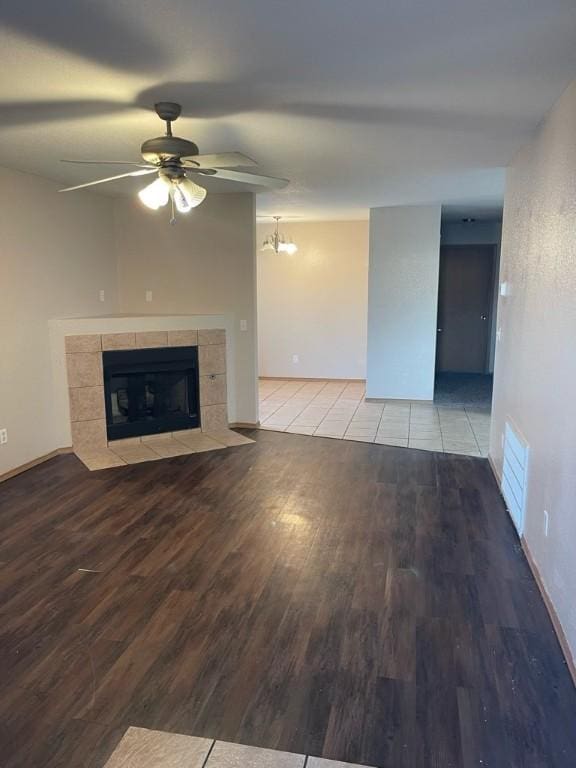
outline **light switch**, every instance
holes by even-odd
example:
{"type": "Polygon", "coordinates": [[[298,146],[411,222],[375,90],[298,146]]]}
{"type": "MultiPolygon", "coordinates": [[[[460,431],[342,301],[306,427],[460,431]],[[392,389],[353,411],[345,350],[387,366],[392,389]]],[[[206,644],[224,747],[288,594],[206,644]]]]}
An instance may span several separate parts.
{"type": "Polygon", "coordinates": [[[151,290],[146,290],[145,295],[145,301],[148,302],[152,302],[152,297],[153,295],[151,290]]]}

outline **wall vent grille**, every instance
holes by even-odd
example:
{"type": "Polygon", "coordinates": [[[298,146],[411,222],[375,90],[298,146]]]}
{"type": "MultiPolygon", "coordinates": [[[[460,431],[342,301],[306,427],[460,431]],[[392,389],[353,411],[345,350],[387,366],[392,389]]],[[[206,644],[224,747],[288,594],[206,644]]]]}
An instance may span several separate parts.
{"type": "Polygon", "coordinates": [[[513,429],[508,421],[505,426],[503,460],[503,467],[501,489],[508,509],[519,535],[523,534],[526,496],[529,447],[525,440],[513,429]]]}

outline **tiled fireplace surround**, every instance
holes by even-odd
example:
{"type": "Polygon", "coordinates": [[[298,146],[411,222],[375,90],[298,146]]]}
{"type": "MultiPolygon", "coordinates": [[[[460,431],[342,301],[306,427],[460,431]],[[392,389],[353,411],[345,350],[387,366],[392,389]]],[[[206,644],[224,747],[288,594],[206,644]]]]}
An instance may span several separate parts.
{"type": "Polygon", "coordinates": [[[226,334],[223,328],[194,330],[158,330],[95,334],[65,335],[65,346],[72,441],[73,452],[91,469],[100,469],[144,460],[147,454],[152,458],[189,453],[196,446],[209,444],[209,440],[216,438],[214,447],[221,447],[232,442],[228,428],[226,374],[226,334]],[[175,433],[168,433],[107,442],[102,357],[103,351],[183,346],[198,346],[201,429],[175,433]]]}

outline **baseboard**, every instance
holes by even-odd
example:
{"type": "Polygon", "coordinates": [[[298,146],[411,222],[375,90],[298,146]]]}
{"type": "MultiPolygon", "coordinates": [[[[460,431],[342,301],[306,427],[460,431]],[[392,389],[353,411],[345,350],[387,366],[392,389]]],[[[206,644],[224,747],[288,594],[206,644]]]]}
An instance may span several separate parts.
{"type": "Polygon", "coordinates": [[[349,383],[365,383],[366,380],[362,378],[357,379],[351,378],[339,378],[317,377],[312,378],[296,376],[275,377],[267,376],[260,376],[259,381],[296,381],[317,382],[322,381],[326,382],[349,383]]]}
{"type": "Polygon", "coordinates": [[[229,427],[232,429],[238,428],[253,429],[259,428],[261,422],[237,422],[229,424],[229,427]]]}
{"type": "Polygon", "coordinates": [[[59,455],[71,453],[73,452],[72,447],[65,447],[63,448],[57,449],[47,454],[32,460],[1,475],[0,476],[0,483],[10,479],[24,472],[59,455]]]}
{"type": "Polygon", "coordinates": [[[491,469],[494,476],[496,480],[498,486],[500,489],[501,478],[493,459],[491,455],[489,453],[487,457],[491,469]]]}
{"type": "Polygon", "coordinates": [[[537,565],[532,555],[526,540],[522,535],[521,540],[521,544],[530,568],[535,579],[547,609],[564,656],[575,687],[576,687],[576,660],[573,656],[565,634],[556,611],[542,579],[537,565]]]}

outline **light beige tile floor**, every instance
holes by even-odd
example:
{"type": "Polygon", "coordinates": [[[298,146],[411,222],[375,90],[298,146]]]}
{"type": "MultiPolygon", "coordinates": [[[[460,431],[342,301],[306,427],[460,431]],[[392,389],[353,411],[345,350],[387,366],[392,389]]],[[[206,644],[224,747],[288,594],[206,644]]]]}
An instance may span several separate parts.
{"type": "Polygon", "coordinates": [[[238,744],[136,727],[129,727],[104,768],[304,768],[305,764],[311,768],[370,768],[356,765],[293,753],[238,744]]]}
{"type": "Polygon", "coordinates": [[[260,428],[277,431],[407,447],[475,456],[487,456],[490,422],[490,409],[464,406],[441,406],[415,401],[366,402],[364,382],[309,381],[261,379],[259,385],[260,428]]]}

